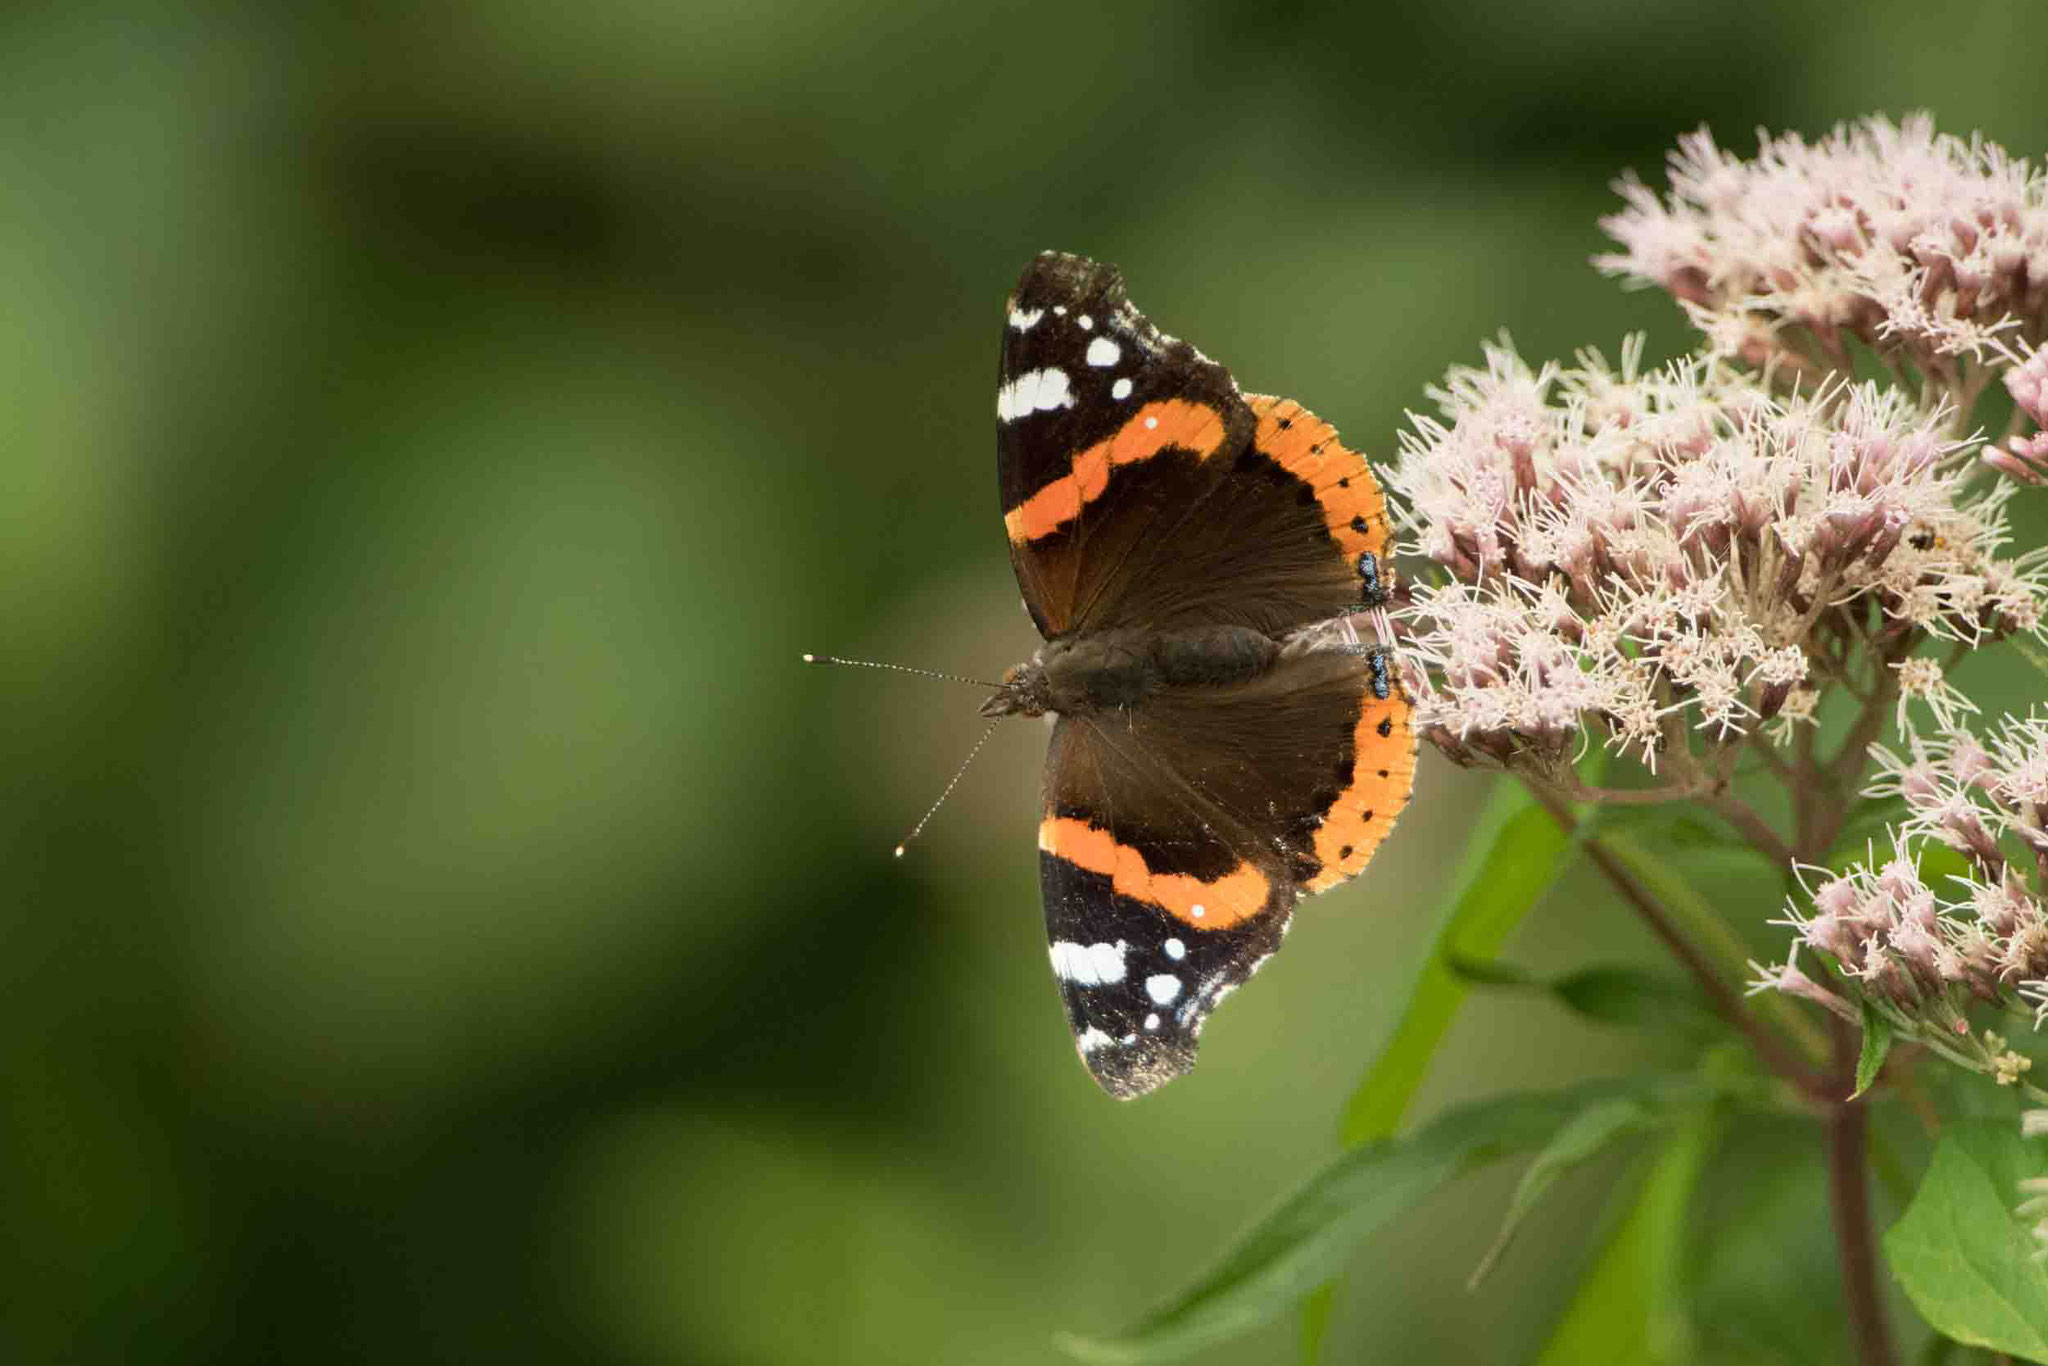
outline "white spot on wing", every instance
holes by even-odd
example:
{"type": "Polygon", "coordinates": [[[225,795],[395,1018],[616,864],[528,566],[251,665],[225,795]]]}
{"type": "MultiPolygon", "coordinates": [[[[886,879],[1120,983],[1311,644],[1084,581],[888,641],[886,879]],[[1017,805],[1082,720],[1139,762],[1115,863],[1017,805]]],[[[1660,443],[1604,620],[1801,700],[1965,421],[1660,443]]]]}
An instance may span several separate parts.
{"type": "Polygon", "coordinates": [[[1116,380],[1112,387],[1112,395],[1114,399],[1121,400],[1128,398],[1133,388],[1133,381],[1127,377],[1116,380]]]}
{"type": "Polygon", "coordinates": [[[1028,310],[1012,309],[1009,315],[1009,325],[1012,329],[1022,332],[1028,331],[1038,323],[1044,315],[1044,309],[1028,310]]]}
{"type": "Polygon", "coordinates": [[[1076,1044],[1081,1053],[1088,1054],[1102,1048],[1114,1045],[1116,1041],[1112,1036],[1091,1025],[1076,1037],[1076,1044]]]}
{"type": "Polygon", "coordinates": [[[1179,996],[1183,985],[1182,981],[1178,976],[1171,974],[1157,974],[1147,978],[1145,985],[1148,995],[1157,1003],[1163,1005],[1169,1004],[1179,996]]]}
{"type": "Polygon", "coordinates": [[[1091,316],[1084,314],[1077,318],[1078,326],[1084,331],[1093,329],[1093,320],[1091,316]]]}
{"type": "Polygon", "coordinates": [[[1144,424],[1147,429],[1156,429],[1158,425],[1158,417],[1147,417],[1144,424]]]}
{"type": "Polygon", "coordinates": [[[1115,943],[1101,942],[1085,945],[1069,941],[1054,941],[1049,949],[1053,970],[1058,977],[1079,986],[1091,986],[1122,981],[1125,975],[1125,944],[1122,940],[1115,943]]]}
{"type": "Polygon", "coordinates": [[[1161,1020],[1160,1015],[1155,1012],[1148,1014],[1144,1022],[1144,1028],[1148,1031],[1154,1031],[1160,1026],[1161,1020]]]}
{"type": "Polygon", "coordinates": [[[1186,951],[1186,947],[1183,941],[1176,937],[1167,939],[1163,947],[1169,957],[1177,961],[1183,958],[1186,951]]]}
{"type": "Polygon", "coordinates": [[[1121,350],[1117,343],[1105,336],[1098,336],[1091,341],[1086,352],[1086,361],[1091,367],[1106,368],[1115,365],[1121,354],[1121,350]]]}
{"type": "Polygon", "coordinates": [[[997,403],[997,415],[1000,421],[1009,422],[1035,413],[1073,406],[1074,402],[1066,372],[1055,367],[1027,372],[999,388],[997,403]]]}
{"type": "Polygon", "coordinates": [[[1205,907],[1199,903],[1192,906],[1191,911],[1192,916],[1197,919],[1203,918],[1206,913],[1205,907]]]}

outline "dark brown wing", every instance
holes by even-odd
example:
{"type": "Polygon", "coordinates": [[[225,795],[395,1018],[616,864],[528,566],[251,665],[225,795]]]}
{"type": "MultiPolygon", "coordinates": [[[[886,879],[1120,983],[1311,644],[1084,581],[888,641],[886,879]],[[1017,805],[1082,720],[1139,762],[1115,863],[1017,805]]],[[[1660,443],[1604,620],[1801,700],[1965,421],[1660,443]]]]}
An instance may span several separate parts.
{"type": "Polygon", "coordinates": [[[1120,273],[1113,267],[1064,253],[1045,252],[1026,267],[1007,306],[997,400],[999,485],[1016,574],[1035,623],[1047,638],[1076,629],[1141,539],[1162,520],[1175,520],[1211,488],[1250,438],[1255,420],[1227,371],[1182,341],[1163,335],[1129,303],[1120,273]],[[1124,478],[1126,470],[1149,465],[1145,480],[1124,478]]]}
{"type": "MultiPolygon", "coordinates": [[[[1370,556],[1370,576],[1383,590],[1390,577],[1382,564],[1391,535],[1378,482],[1361,456],[1340,444],[1330,426],[1292,401],[1252,395],[1247,402],[1256,419],[1252,438],[1220,480],[1170,524],[1156,524],[1120,566],[1085,619],[1089,631],[1141,626],[1156,629],[1217,624],[1249,626],[1277,639],[1302,626],[1356,610],[1363,598],[1360,556],[1370,556]]],[[[1135,467],[1128,477],[1141,484],[1152,472],[1135,467]]]]}
{"type": "Polygon", "coordinates": [[[1027,268],[1009,305],[998,395],[999,477],[1014,567],[1035,622],[1046,637],[1127,626],[1244,625],[1277,636],[1360,602],[1359,554],[1384,557],[1388,534],[1380,492],[1363,459],[1339,445],[1331,429],[1290,401],[1242,397],[1227,371],[1192,347],[1158,332],[1128,301],[1114,267],[1048,252],[1027,268]]]}
{"type": "Polygon", "coordinates": [[[1415,763],[1408,708],[1380,659],[1333,650],[1285,656],[1272,672],[1250,684],[1164,693],[1134,712],[1059,721],[1048,758],[1046,812],[1040,828],[1041,874],[1052,960],[1080,1055],[1104,1090],[1121,1099],[1142,1094],[1193,1068],[1198,1034],[1208,1013],[1277,948],[1299,895],[1333,885],[1362,868],[1406,802],[1415,763]]]}

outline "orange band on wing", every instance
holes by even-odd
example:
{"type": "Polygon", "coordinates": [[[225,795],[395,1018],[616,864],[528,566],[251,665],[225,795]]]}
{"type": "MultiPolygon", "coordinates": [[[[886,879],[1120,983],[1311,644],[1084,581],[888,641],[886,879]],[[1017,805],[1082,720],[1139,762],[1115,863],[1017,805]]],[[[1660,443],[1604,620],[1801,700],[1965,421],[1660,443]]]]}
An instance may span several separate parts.
{"type": "Polygon", "coordinates": [[[1414,783],[1415,739],[1409,724],[1412,707],[1397,686],[1386,700],[1367,694],[1353,738],[1354,756],[1351,780],[1326,813],[1314,836],[1315,852],[1323,869],[1305,885],[1308,891],[1317,893],[1343,882],[1364,868],[1408,801],[1414,783]]]}
{"type": "Polygon", "coordinates": [[[1254,446],[1313,487],[1327,526],[1348,561],[1367,550],[1385,562],[1390,534],[1381,489],[1364,458],[1340,444],[1332,427],[1292,400],[1247,394],[1246,399],[1258,419],[1254,446]]]}
{"type": "Polygon", "coordinates": [[[1221,447],[1225,431],[1222,415],[1209,405],[1183,400],[1169,400],[1145,404],[1111,436],[1075,455],[1071,473],[1054,480],[1004,515],[1010,541],[1019,544],[1044,537],[1078,517],[1081,506],[1102,494],[1112,467],[1146,460],[1169,448],[1188,450],[1206,460],[1221,447]]]}
{"type": "Polygon", "coordinates": [[[1270,890],[1268,879],[1251,863],[1243,863],[1212,883],[1189,875],[1152,873],[1139,850],[1117,842],[1110,832],[1075,818],[1047,817],[1040,826],[1039,848],[1088,871],[1111,877],[1116,893],[1162,908],[1195,929],[1224,929],[1246,920],[1265,908],[1270,890]]]}

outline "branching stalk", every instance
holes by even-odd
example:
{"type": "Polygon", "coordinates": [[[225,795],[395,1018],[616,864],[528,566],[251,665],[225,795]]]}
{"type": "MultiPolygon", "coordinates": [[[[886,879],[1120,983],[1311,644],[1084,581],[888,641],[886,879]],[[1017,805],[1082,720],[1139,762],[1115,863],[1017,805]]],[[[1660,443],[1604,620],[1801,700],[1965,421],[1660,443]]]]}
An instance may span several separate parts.
{"type": "MultiPolygon", "coordinates": [[[[1875,1241],[1869,1206],[1868,1177],[1868,1109],[1863,1101],[1836,1100],[1827,1119],[1827,1154],[1836,1236],[1843,1277],[1845,1304],[1862,1366],[1894,1366],[1896,1359],[1876,1270],[1875,1241]]],[[[1835,1094],[1845,1097],[1853,1087],[1859,1047],[1856,1033],[1842,1021],[1833,1021],[1835,1094]]]]}
{"type": "MultiPolygon", "coordinates": [[[[1701,953],[1680,931],[1669,914],[1597,835],[1583,841],[1586,855],[1699,985],[1711,1009],[1750,1043],[1767,1067],[1811,1099],[1826,1102],[1830,1097],[1825,1082],[1806,1068],[1778,1037],[1766,1030],[1701,953]]],[[[1578,823],[1569,806],[1556,792],[1530,782],[1531,791],[1565,831],[1574,831],[1578,823]]]]}

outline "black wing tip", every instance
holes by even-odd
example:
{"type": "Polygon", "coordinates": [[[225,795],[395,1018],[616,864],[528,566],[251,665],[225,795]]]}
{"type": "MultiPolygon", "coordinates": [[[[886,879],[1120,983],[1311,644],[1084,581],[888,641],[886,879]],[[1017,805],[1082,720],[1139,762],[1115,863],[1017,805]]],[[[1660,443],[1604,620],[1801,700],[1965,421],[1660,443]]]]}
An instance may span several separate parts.
{"type": "Polygon", "coordinates": [[[1126,1044],[1116,1044],[1091,1052],[1082,1052],[1082,1059],[1093,1079],[1108,1096],[1119,1101],[1130,1101],[1146,1095],[1191,1072],[1197,1056],[1193,1047],[1179,1048],[1155,1040],[1126,1044]]]}
{"type": "Polygon", "coordinates": [[[1075,274],[1120,273],[1115,265],[1098,261],[1085,255],[1053,249],[1039,251],[1026,271],[1045,271],[1075,274]]]}
{"type": "Polygon", "coordinates": [[[1101,306],[1115,306],[1127,301],[1122,273],[1115,265],[1096,261],[1082,255],[1055,250],[1040,251],[1020,275],[1014,298],[1020,303],[1038,304],[1087,300],[1101,306]]]}

